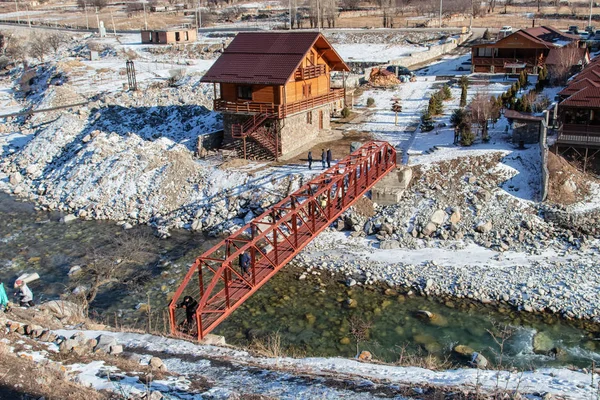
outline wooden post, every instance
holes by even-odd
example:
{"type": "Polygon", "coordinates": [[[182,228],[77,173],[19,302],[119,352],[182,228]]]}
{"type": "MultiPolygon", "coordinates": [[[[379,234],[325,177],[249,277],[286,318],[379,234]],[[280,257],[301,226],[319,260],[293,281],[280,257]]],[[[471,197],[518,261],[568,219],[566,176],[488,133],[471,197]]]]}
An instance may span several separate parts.
{"type": "Polygon", "coordinates": [[[342,71],[343,81],[344,100],[343,105],[345,107],[347,106],[346,95],[346,71],[342,71]]]}
{"type": "Polygon", "coordinates": [[[583,171],[585,174],[587,166],[588,152],[589,148],[587,146],[585,149],[584,164],[583,171]]]}
{"type": "Polygon", "coordinates": [[[247,157],[246,140],[246,137],[244,136],[242,137],[243,141],[243,152],[244,158],[246,161],[247,157]]]}

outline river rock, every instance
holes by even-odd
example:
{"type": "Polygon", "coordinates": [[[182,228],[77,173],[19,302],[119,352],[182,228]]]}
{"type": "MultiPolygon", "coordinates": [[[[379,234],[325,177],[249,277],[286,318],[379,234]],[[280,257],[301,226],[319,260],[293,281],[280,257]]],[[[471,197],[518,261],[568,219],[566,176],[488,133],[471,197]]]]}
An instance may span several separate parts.
{"type": "Polygon", "coordinates": [[[83,312],[82,307],[72,302],[61,300],[53,300],[42,304],[38,306],[38,309],[47,312],[52,315],[59,319],[64,319],[76,321],[80,321],[83,317],[83,312]]]}
{"type": "Polygon", "coordinates": [[[453,352],[461,356],[472,358],[472,354],[475,352],[471,347],[464,345],[458,345],[453,348],[453,352]]]}
{"type": "Polygon", "coordinates": [[[9,181],[11,185],[15,186],[22,182],[23,179],[21,174],[19,172],[15,172],[9,176],[9,181]]]}
{"type": "Polygon", "coordinates": [[[156,369],[162,371],[166,371],[167,369],[163,362],[160,358],[156,357],[152,357],[150,360],[148,365],[153,369],[156,369]]]}
{"type": "Polygon", "coordinates": [[[461,216],[460,207],[459,209],[458,207],[454,209],[450,217],[450,221],[452,224],[456,224],[461,221],[461,216]]]}
{"type": "Polygon", "coordinates": [[[488,363],[488,361],[482,354],[475,352],[473,352],[471,361],[469,362],[475,367],[483,369],[487,367],[488,363]]]}
{"type": "Polygon", "coordinates": [[[380,249],[384,250],[391,249],[399,249],[400,247],[400,243],[396,240],[386,240],[381,242],[380,243],[380,249]]]}
{"type": "Polygon", "coordinates": [[[483,222],[485,221],[480,221],[476,226],[475,230],[480,233],[486,233],[491,231],[493,226],[491,221],[483,222]]]}
{"type": "MultiPolygon", "coordinates": [[[[112,336],[104,334],[100,334],[96,339],[97,343],[93,350],[95,352],[105,353],[110,354],[112,347],[118,346],[117,340],[112,336]]],[[[122,347],[121,350],[122,353],[122,347]]]]}
{"type": "Polygon", "coordinates": [[[368,351],[362,351],[359,356],[358,355],[359,360],[366,361],[371,361],[372,359],[372,354],[368,351]]]}
{"type": "Polygon", "coordinates": [[[64,223],[69,223],[77,219],[77,218],[78,217],[73,214],[70,214],[66,215],[61,218],[61,222],[64,223]]]}
{"type": "Polygon", "coordinates": [[[533,352],[537,354],[548,354],[554,347],[552,340],[545,332],[537,332],[533,337],[532,342],[533,352]]]}
{"type": "Polygon", "coordinates": [[[430,219],[430,221],[438,226],[443,224],[445,220],[446,216],[446,212],[443,210],[437,209],[432,215],[430,219]]]}
{"type": "Polygon", "coordinates": [[[421,232],[424,236],[429,236],[434,232],[436,231],[437,227],[435,223],[431,222],[428,222],[425,227],[424,226],[421,232]]]}

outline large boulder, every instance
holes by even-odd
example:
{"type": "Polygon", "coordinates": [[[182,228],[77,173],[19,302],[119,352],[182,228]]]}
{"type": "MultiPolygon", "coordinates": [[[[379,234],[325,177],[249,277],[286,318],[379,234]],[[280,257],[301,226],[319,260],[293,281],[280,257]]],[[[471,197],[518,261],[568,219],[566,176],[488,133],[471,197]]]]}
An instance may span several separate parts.
{"type": "Polygon", "coordinates": [[[485,221],[481,221],[476,225],[475,230],[480,233],[487,233],[491,231],[493,226],[491,221],[483,222],[485,221]]]}
{"type": "Polygon", "coordinates": [[[475,352],[471,347],[464,345],[458,345],[453,348],[453,352],[458,355],[460,356],[467,357],[470,359],[472,358],[472,354],[475,352]]]}
{"type": "Polygon", "coordinates": [[[432,325],[437,326],[447,326],[448,324],[447,320],[443,316],[431,312],[426,310],[419,310],[414,314],[419,320],[425,321],[432,325]]]}
{"type": "Polygon", "coordinates": [[[452,213],[450,217],[450,222],[453,224],[457,224],[461,219],[461,215],[460,208],[456,207],[457,208],[454,208],[452,213]]]}
{"type": "Polygon", "coordinates": [[[532,342],[533,352],[537,354],[547,354],[555,347],[553,342],[551,338],[544,332],[537,332],[533,337],[532,342]]]}
{"type": "Polygon", "coordinates": [[[84,318],[83,310],[81,306],[71,302],[62,300],[53,300],[39,305],[37,308],[48,313],[62,320],[64,319],[69,321],[78,322],[84,318]]]}
{"type": "Polygon", "coordinates": [[[447,215],[445,211],[439,209],[434,212],[430,218],[430,222],[431,222],[437,225],[441,225],[445,222],[446,216],[447,215]]]}
{"type": "Polygon", "coordinates": [[[429,236],[437,230],[437,226],[435,223],[431,222],[428,222],[426,226],[422,228],[421,233],[425,236],[429,236]]]}
{"type": "MultiPolygon", "coordinates": [[[[111,353],[111,349],[116,348],[118,345],[117,339],[112,336],[104,334],[100,334],[96,339],[97,344],[92,351],[109,354],[111,353]]],[[[122,347],[121,350],[122,353],[122,347]]]]}

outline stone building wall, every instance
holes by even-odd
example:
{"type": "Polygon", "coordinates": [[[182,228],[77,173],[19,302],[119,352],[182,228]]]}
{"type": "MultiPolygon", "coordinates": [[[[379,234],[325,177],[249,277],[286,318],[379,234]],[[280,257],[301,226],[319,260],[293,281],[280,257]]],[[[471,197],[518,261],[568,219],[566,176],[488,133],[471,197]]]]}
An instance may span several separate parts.
{"type": "Polygon", "coordinates": [[[319,112],[322,111],[323,115],[323,130],[331,130],[330,119],[330,115],[333,108],[333,104],[330,104],[305,112],[298,113],[285,119],[285,125],[281,132],[281,146],[282,154],[286,154],[297,151],[311,142],[316,140],[321,130],[319,127],[319,112]],[[311,117],[308,116],[310,113],[311,117]]]}
{"type": "Polygon", "coordinates": [[[513,123],[512,135],[513,143],[518,143],[522,141],[526,144],[538,143],[540,139],[540,131],[541,123],[538,121],[531,122],[517,121],[515,120],[513,123]]]}

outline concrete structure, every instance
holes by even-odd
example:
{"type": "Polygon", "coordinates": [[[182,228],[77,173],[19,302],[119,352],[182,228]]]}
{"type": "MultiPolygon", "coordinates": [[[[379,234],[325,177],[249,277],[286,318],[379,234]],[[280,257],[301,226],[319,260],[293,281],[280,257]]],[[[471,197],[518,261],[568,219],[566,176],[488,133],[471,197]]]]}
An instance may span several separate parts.
{"type": "Polygon", "coordinates": [[[525,113],[513,110],[507,110],[504,115],[510,122],[512,129],[512,142],[516,144],[527,144],[538,143],[540,140],[540,134],[542,130],[542,122],[545,118],[542,116],[536,115],[529,113],[525,113]]]}
{"type": "MultiPolygon", "coordinates": [[[[412,180],[412,169],[407,166],[403,167],[398,167],[383,178],[372,188],[372,200],[378,204],[383,205],[391,205],[399,203],[404,192],[409,187],[412,180]]],[[[401,153],[397,155],[401,158],[401,153]]],[[[401,165],[398,162],[397,165],[401,165]]]]}
{"type": "Polygon", "coordinates": [[[141,30],[141,36],[142,44],[167,44],[186,43],[195,42],[197,39],[197,31],[194,29],[173,29],[169,30],[141,30]]]}
{"type": "Polygon", "coordinates": [[[348,67],[320,32],[246,32],[238,34],[215,63],[203,77],[201,81],[213,83],[215,95],[214,110],[223,112],[225,143],[238,144],[244,158],[274,158],[295,152],[317,138],[320,131],[330,129],[330,115],[343,109],[345,98],[345,72],[349,71],[348,67]],[[343,88],[339,89],[332,88],[330,75],[333,70],[344,73],[343,88]]]}

